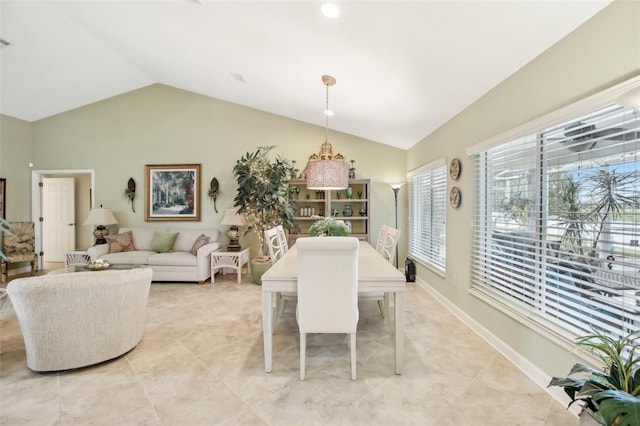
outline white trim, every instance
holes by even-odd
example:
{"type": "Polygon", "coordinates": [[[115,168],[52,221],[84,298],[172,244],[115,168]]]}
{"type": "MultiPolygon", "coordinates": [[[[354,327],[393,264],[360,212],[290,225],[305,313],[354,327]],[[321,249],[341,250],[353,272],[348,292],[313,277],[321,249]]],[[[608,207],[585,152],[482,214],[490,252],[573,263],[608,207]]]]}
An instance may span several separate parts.
{"type": "MultiPolygon", "coordinates": [[[[452,303],[445,297],[419,277],[416,280],[417,284],[430,294],[438,302],[504,357],[561,405],[565,407],[568,405],[569,401],[567,396],[561,388],[558,387],[546,388],[552,377],[547,374],[483,326],[465,312],[452,303]]],[[[577,417],[581,410],[579,404],[574,404],[570,407],[569,411],[577,417]]]]}
{"type": "Polygon", "coordinates": [[[407,172],[407,178],[410,178],[418,174],[427,170],[447,164],[445,159],[444,157],[435,160],[427,164],[418,167],[414,169],[407,172]]]}
{"type": "Polygon", "coordinates": [[[621,95],[640,86],[640,74],[624,82],[609,88],[531,121],[515,128],[511,129],[477,144],[471,146],[466,149],[466,156],[476,155],[502,143],[518,138],[539,130],[539,129],[549,127],[572,118],[615,103],[621,95]]]}

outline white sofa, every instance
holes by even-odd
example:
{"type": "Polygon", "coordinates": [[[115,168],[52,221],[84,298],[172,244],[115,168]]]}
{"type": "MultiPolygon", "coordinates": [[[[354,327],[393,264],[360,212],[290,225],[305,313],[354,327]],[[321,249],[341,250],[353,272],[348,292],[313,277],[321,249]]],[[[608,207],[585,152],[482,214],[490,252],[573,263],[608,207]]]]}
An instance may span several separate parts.
{"type": "Polygon", "coordinates": [[[55,371],[88,366],[118,357],[135,347],[143,337],[146,323],[147,305],[152,273],[149,267],[127,270],[110,270],[98,272],[84,272],[47,275],[16,279],[9,283],[7,289],[24,337],[28,367],[35,371],[55,371]]]}
{"type": "Polygon", "coordinates": [[[120,228],[119,235],[131,231],[133,238],[133,250],[113,253],[109,253],[109,244],[102,244],[91,247],[88,251],[92,261],[100,259],[105,260],[112,264],[148,265],[153,271],[153,281],[197,282],[203,284],[211,276],[210,253],[219,249],[218,230],[207,230],[164,228],[120,228]],[[163,232],[178,232],[172,251],[160,253],[151,250],[151,245],[156,231],[163,232]],[[199,236],[205,234],[211,241],[197,249],[196,255],[189,253],[199,236]]]}

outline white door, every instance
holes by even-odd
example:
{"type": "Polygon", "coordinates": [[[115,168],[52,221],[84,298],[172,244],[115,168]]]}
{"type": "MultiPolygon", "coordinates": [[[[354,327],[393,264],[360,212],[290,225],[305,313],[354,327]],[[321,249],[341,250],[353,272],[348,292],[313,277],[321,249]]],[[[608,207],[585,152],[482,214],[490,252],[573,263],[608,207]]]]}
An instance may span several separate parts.
{"type": "Polygon", "coordinates": [[[43,199],[42,208],[42,213],[43,221],[42,225],[43,233],[43,239],[42,244],[45,262],[64,262],[65,258],[65,252],[71,250],[75,249],[75,191],[73,178],[43,178],[43,188],[42,195],[43,199]]]}

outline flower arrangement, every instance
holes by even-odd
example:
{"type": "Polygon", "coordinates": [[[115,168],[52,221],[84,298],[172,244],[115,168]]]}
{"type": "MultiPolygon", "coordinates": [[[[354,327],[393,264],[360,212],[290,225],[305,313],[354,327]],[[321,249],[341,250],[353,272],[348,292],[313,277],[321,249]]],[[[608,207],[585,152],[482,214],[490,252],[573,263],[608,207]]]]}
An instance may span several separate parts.
{"type": "Polygon", "coordinates": [[[332,217],[328,217],[318,220],[313,223],[309,229],[310,236],[350,236],[351,232],[349,228],[343,220],[339,220],[332,217]]]}

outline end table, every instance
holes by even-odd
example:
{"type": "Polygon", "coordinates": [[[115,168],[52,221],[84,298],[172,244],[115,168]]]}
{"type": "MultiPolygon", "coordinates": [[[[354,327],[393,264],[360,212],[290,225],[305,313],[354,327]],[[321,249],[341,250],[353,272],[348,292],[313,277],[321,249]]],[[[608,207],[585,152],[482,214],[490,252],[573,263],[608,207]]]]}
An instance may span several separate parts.
{"type": "Polygon", "coordinates": [[[224,276],[225,268],[235,269],[237,272],[237,283],[241,283],[242,266],[246,265],[246,273],[250,274],[249,252],[249,248],[246,248],[239,251],[226,251],[229,249],[222,249],[218,251],[211,252],[211,283],[215,283],[215,275],[216,271],[221,269],[224,276]]]}
{"type": "Polygon", "coordinates": [[[69,266],[78,265],[87,265],[91,263],[91,258],[89,254],[87,249],[78,249],[65,252],[65,267],[69,266]]]}

